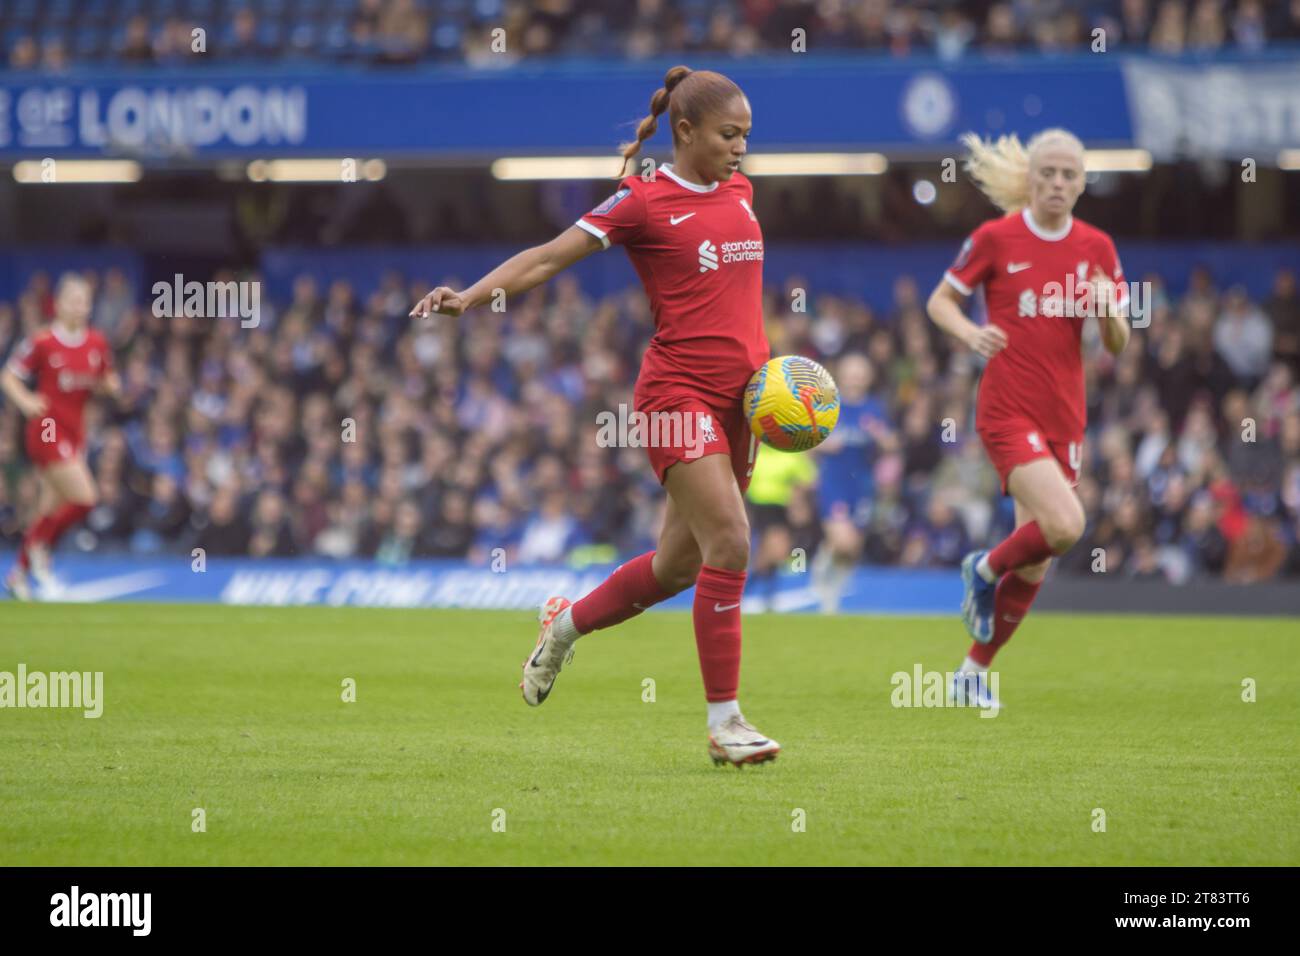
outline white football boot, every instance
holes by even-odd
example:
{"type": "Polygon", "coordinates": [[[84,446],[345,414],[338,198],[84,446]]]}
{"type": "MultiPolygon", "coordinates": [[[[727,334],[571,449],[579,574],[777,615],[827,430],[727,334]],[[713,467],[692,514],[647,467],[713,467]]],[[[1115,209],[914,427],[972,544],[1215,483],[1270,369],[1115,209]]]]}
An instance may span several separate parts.
{"type": "Polygon", "coordinates": [[[519,685],[525,702],[531,706],[540,706],[550,694],[555,680],[564,663],[572,659],[574,650],[571,645],[566,647],[555,640],[551,635],[552,622],[560,612],[572,604],[565,597],[551,597],[541,607],[538,617],[540,625],[538,638],[533,654],[523,662],[523,679],[519,685]]]}
{"type": "Polygon", "coordinates": [[[28,547],[28,557],[30,573],[37,585],[38,591],[44,595],[52,594],[58,590],[59,584],[53,573],[51,556],[48,547],[42,544],[35,543],[28,547]]]}
{"type": "Polygon", "coordinates": [[[1000,700],[993,694],[986,672],[959,671],[953,674],[953,681],[949,691],[949,699],[959,706],[975,707],[986,710],[1000,711],[1002,707],[1000,700]]]}
{"type": "Polygon", "coordinates": [[[757,764],[775,759],[781,750],[778,743],[766,738],[739,714],[733,714],[711,731],[709,737],[709,753],[715,764],[729,763],[738,767],[748,764],[757,764]]]}
{"type": "Polygon", "coordinates": [[[33,596],[26,572],[16,564],[7,575],[4,582],[6,588],[15,600],[27,602],[32,600],[33,596]]]}
{"type": "Polygon", "coordinates": [[[996,584],[987,582],[977,571],[978,562],[988,553],[985,549],[967,553],[960,566],[964,590],[961,614],[969,634],[977,643],[987,644],[992,640],[994,631],[994,607],[996,584]]]}

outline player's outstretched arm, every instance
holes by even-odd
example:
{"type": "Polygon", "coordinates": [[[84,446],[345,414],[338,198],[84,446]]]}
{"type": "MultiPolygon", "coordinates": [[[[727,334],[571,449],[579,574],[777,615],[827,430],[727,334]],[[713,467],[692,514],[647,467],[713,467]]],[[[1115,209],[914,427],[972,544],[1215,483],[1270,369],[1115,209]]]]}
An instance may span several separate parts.
{"type": "Polygon", "coordinates": [[[410,312],[410,317],[421,318],[436,313],[454,317],[491,299],[499,288],[507,298],[536,287],[571,265],[603,247],[600,240],[577,226],[572,226],[548,243],[524,250],[501,264],[467,289],[458,292],[447,287],[437,287],[420,300],[410,312]]]}
{"type": "Polygon", "coordinates": [[[1007,346],[1007,336],[1002,329],[994,325],[978,326],[963,313],[964,300],[960,292],[945,280],[941,280],[932,293],[927,303],[927,312],[934,323],[946,333],[962,342],[987,360],[1007,346]]]}
{"type": "Polygon", "coordinates": [[[28,389],[20,379],[13,372],[6,368],[0,372],[0,390],[18,409],[25,418],[29,418],[44,412],[46,408],[46,398],[28,389]]]}

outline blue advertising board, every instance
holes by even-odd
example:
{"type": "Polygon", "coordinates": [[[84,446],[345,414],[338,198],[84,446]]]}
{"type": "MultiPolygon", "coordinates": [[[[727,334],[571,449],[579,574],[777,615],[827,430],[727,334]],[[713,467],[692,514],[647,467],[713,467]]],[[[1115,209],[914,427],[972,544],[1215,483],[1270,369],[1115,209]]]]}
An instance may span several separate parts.
{"type": "MultiPolygon", "coordinates": [[[[133,71],[73,71],[58,75],[0,73],[0,157],[133,155],[154,159],[366,154],[387,157],[448,157],[512,153],[609,153],[617,142],[629,139],[670,62],[583,61],[517,65],[501,70],[437,67],[392,71],[308,68],[234,71],[227,68],[133,71]]],[[[723,70],[744,89],[754,109],[757,144],[766,149],[936,148],[970,128],[984,133],[1029,132],[1050,125],[1068,125],[1088,142],[1126,144],[1132,137],[1122,72],[1116,57],[966,59],[954,62],[837,54],[716,61],[692,58],[692,66],[723,70]]]]}
{"type": "MultiPolygon", "coordinates": [[[[373,71],[355,66],[270,66],[252,69],[200,65],[186,69],[73,69],[57,74],[0,71],[0,158],[136,156],[155,161],[303,155],[449,159],[521,154],[610,154],[616,144],[630,138],[671,61],[574,60],[517,63],[501,69],[438,66],[373,71]]],[[[1264,53],[1153,57],[1113,53],[973,55],[954,60],[834,52],[736,59],[689,58],[691,66],[725,71],[745,90],[754,111],[756,150],[879,150],[937,155],[969,130],[988,135],[1015,132],[1023,137],[1048,126],[1067,126],[1091,146],[1145,146],[1161,159],[1180,155],[1253,156],[1270,165],[1280,149],[1300,147],[1300,49],[1282,46],[1264,53]]]]}
{"type": "MultiPolygon", "coordinates": [[[[335,561],[319,559],[209,559],[200,567],[187,555],[161,558],[60,554],[56,563],[59,587],[40,596],[47,600],[81,603],[116,601],[223,603],[232,605],[435,608],[535,609],[547,598],[558,593],[575,599],[593,590],[616,568],[613,563],[576,568],[561,566],[511,566],[498,571],[455,561],[415,561],[399,566],[386,566],[369,561],[335,561]]],[[[848,612],[953,614],[960,603],[961,585],[958,571],[858,567],[847,581],[838,610],[848,612]]],[[[784,573],[771,580],[752,577],[741,609],[746,612],[767,611],[800,612],[821,610],[808,573],[784,573]]],[[[690,611],[694,591],[689,589],[656,607],[690,611]]]]}

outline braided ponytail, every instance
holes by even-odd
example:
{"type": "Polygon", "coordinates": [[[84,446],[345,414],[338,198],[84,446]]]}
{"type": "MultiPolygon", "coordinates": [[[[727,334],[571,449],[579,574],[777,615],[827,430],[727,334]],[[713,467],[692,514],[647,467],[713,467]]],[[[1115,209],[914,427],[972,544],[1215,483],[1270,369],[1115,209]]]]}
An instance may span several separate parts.
{"type": "Polygon", "coordinates": [[[628,162],[639,152],[642,143],[654,135],[658,127],[658,117],[668,109],[672,92],[686,77],[692,74],[692,70],[686,66],[680,65],[672,68],[666,73],[663,86],[654,93],[650,102],[649,114],[639,123],[635,140],[621,145],[620,149],[623,159],[617,178],[622,179],[628,162]]]}

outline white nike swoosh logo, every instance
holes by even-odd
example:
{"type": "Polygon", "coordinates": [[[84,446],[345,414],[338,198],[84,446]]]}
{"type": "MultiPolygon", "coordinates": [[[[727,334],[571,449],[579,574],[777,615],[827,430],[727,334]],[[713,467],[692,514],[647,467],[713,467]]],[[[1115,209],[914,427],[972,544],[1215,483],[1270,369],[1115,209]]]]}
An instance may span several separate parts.
{"type": "Polygon", "coordinates": [[[57,599],[61,601],[81,603],[94,603],[106,601],[158,587],[166,582],[166,576],[160,572],[152,571],[141,571],[105,578],[100,578],[78,584],[60,587],[57,592],[57,599]]]}
{"type": "Polygon", "coordinates": [[[670,224],[674,226],[697,214],[694,212],[678,217],[674,217],[670,216],[670,224]]]}
{"type": "Polygon", "coordinates": [[[723,605],[715,603],[715,612],[721,612],[737,608],[741,605],[738,603],[727,605],[723,605]]]}
{"type": "Polygon", "coordinates": [[[1008,623],[1019,623],[1023,618],[1017,617],[1013,617],[1009,615],[1003,614],[1003,620],[1008,623]]]}
{"type": "Polygon", "coordinates": [[[1032,263],[1026,262],[1024,263],[1009,263],[1007,266],[1007,273],[1012,274],[1022,271],[1031,267],[1032,263]]]}
{"type": "Polygon", "coordinates": [[[640,610],[646,610],[647,606],[640,605],[639,603],[633,603],[633,607],[640,610]]]}

